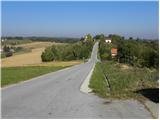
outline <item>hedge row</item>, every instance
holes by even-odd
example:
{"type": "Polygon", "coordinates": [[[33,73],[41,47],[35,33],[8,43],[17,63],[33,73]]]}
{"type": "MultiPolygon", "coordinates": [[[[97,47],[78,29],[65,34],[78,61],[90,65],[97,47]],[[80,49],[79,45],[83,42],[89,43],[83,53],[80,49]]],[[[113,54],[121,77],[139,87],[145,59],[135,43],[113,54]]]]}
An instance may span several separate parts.
{"type": "Polygon", "coordinates": [[[63,45],[54,45],[46,48],[44,52],[42,53],[41,57],[43,62],[51,61],[56,60],[67,61],[72,60],[76,60],[85,59],[89,58],[92,50],[93,45],[93,41],[89,41],[85,42],[81,41],[73,44],[63,45]]]}

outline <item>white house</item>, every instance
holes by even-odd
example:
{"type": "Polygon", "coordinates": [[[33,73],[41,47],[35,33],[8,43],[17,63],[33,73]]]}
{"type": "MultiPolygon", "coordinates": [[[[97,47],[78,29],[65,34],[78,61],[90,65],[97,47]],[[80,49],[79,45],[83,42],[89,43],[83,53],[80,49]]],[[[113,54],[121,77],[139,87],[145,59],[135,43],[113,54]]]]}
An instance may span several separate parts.
{"type": "Polygon", "coordinates": [[[88,38],[87,34],[84,39],[85,43],[86,42],[88,38]]]}
{"type": "Polygon", "coordinates": [[[105,38],[105,42],[107,43],[111,43],[111,41],[112,43],[111,38],[105,38]]]}

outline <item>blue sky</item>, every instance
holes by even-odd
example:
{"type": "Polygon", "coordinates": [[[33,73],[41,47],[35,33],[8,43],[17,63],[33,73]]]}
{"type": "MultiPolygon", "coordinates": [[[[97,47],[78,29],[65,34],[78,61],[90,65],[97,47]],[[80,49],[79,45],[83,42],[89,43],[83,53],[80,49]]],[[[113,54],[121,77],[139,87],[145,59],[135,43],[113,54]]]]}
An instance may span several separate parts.
{"type": "Polygon", "coordinates": [[[158,22],[158,2],[154,1],[150,2],[149,1],[145,2],[106,2],[62,2],[52,2],[54,1],[46,2],[13,2],[2,2],[2,36],[33,36],[68,37],[81,37],[88,33],[93,34],[91,35],[99,34],[103,33],[107,35],[110,34],[118,34],[122,35],[126,37],[135,37],[146,38],[151,39],[149,38],[157,39],[159,31],[158,30],[159,23],[158,22]]]}

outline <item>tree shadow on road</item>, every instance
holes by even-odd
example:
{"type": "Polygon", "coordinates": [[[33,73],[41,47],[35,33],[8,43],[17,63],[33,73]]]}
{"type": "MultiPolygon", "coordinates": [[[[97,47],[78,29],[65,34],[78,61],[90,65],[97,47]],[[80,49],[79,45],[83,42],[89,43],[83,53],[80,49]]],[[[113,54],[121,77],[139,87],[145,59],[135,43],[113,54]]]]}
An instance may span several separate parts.
{"type": "Polygon", "coordinates": [[[152,101],[152,102],[159,103],[159,88],[148,88],[146,89],[142,89],[135,92],[139,94],[140,94],[152,101]]]}

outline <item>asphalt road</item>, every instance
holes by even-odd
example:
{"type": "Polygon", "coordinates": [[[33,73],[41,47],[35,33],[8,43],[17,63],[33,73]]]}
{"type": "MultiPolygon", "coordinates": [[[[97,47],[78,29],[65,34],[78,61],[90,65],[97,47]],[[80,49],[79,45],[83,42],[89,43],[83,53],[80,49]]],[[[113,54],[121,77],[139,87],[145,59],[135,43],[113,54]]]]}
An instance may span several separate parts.
{"type": "Polygon", "coordinates": [[[102,99],[92,94],[87,94],[80,92],[80,87],[90,71],[97,60],[97,55],[98,43],[95,43],[91,58],[89,62],[71,67],[66,69],[55,72],[39,77],[33,79],[29,81],[21,83],[2,89],[2,118],[152,118],[151,114],[147,111],[143,105],[138,102],[134,100],[115,100],[111,103],[107,103],[107,99],[102,99]]]}

